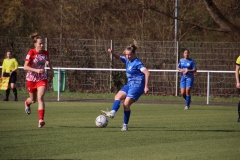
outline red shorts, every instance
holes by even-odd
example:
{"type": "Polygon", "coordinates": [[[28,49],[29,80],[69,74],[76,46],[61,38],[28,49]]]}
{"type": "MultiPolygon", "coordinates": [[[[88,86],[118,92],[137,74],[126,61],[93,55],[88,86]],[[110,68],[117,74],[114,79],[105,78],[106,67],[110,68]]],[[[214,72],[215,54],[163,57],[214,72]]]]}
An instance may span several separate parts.
{"type": "Polygon", "coordinates": [[[38,87],[43,86],[47,87],[47,80],[42,80],[37,82],[27,81],[26,79],[26,84],[28,92],[32,93],[36,92],[38,87]]]}

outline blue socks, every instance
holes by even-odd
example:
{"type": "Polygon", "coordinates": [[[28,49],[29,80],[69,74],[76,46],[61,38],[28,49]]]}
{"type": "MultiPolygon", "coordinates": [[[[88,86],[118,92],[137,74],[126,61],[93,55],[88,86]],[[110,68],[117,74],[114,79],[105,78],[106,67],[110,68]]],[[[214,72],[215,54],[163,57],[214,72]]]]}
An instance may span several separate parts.
{"type": "MultiPolygon", "coordinates": [[[[121,100],[120,102],[120,100],[116,100],[113,102],[112,109],[112,111],[113,109],[116,113],[120,107],[121,100]]],[[[130,118],[131,110],[127,111],[124,111],[124,124],[128,124],[130,118]]]]}
{"type": "Polygon", "coordinates": [[[183,97],[186,101],[186,95],[183,95],[183,97]]]}
{"type": "Polygon", "coordinates": [[[121,100],[120,102],[120,100],[116,100],[113,102],[112,109],[113,110],[115,110],[117,112],[120,107],[121,100]]]}
{"type": "Polygon", "coordinates": [[[188,106],[189,108],[191,100],[191,96],[186,96],[186,106],[188,106]]]}
{"type": "Polygon", "coordinates": [[[124,111],[124,124],[128,124],[131,112],[131,110],[127,111],[124,111]]]}

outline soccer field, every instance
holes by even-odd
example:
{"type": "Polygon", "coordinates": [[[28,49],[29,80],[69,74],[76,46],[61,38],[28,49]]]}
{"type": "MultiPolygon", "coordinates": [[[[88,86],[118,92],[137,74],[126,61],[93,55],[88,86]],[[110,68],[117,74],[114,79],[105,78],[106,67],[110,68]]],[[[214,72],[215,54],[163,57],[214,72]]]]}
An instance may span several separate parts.
{"type": "Polygon", "coordinates": [[[129,131],[125,132],[120,131],[123,121],[123,111],[122,106],[119,110],[114,119],[110,119],[107,128],[97,128],[95,125],[95,118],[100,114],[100,110],[111,109],[111,103],[67,102],[46,102],[45,120],[46,124],[43,128],[38,128],[38,123],[37,104],[32,104],[32,115],[25,114],[24,109],[23,102],[0,102],[0,112],[1,116],[0,125],[0,159],[54,159],[107,160],[155,160],[168,159],[189,160],[204,159],[219,160],[223,159],[234,160],[239,159],[240,155],[240,123],[237,122],[237,108],[232,106],[192,105],[190,110],[184,110],[184,105],[180,104],[151,104],[135,103],[132,107],[132,112],[129,125],[129,131]]]}

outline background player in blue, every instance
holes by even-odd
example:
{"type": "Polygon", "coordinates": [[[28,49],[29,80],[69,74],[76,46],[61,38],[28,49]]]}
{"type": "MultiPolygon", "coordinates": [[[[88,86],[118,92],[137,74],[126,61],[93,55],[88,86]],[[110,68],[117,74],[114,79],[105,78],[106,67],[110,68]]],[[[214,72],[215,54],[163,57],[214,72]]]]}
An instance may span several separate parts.
{"type": "Polygon", "coordinates": [[[183,57],[185,58],[181,58],[178,65],[178,69],[181,73],[181,80],[180,82],[181,94],[185,100],[186,101],[186,105],[185,110],[188,110],[190,108],[191,98],[190,91],[193,86],[194,82],[194,72],[198,71],[197,70],[195,63],[193,59],[189,58],[189,54],[190,54],[189,50],[185,49],[183,53],[183,57]]]}
{"type": "Polygon", "coordinates": [[[136,56],[136,53],[137,45],[135,40],[134,43],[125,49],[123,53],[126,56],[121,56],[117,54],[112,50],[108,48],[108,52],[112,54],[115,58],[120,60],[124,63],[126,64],[126,68],[127,84],[121,88],[119,92],[115,95],[115,99],[112,106],[112,110],[110,111],[101,111],[103,115],[107,116],[108,117],[113,118],[120,107],[121,100],[124,100],[123,106],[124,108],[124,123],[121,130],[123,131],[127,131],[128,129],[128,124],[130,117],[131,112],[130,107],[134,102],[136,102],[143,93],[148,93],[149,89],[148,88],[149,77],[150,73],[149,72],[144,65],[136,56]]]}

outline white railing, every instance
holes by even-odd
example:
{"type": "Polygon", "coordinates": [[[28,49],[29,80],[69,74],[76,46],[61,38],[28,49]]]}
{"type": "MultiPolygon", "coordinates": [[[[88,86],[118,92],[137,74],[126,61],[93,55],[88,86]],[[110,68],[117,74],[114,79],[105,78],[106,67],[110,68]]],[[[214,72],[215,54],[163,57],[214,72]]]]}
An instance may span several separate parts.
{"type": "MultiPolygon", "coordinates": [[[[120,69],[104,68],[71,68],[57,67],[53,67],[54,70],[58,70],[58,96],[57,101],[60,101],[60,93],[61,79],[61,75],[60,71],[63,70],[76,70],[99,71],[125,71],[125,69],[120,69]]],[[[197,70],[198,73],[207,73],[207,100],[206,104],[209,104],[210,102],[210,73],[235,73],[235,71],[221,71],[205,70],[197,70]]],[[[177,70],[163,70],[153,69],[149,69],[150,72],[176,72],[174,73],[180,72],[177,70]]],[[[22,69],[24,68],[22,67],[18,67],[22,69]]],[[[1,66],[0,66],[1,69],[3,67],[1,66]]],[[[49,69],[47,66],[46,69],[49,69]]]]}
{"type": "MultiPolygon", "coordinates": [[[[125,71],[125,69],[119,69],[103,68],[63,68],[57,67],[59,68],[52,68],[58,70],[58,99],[56,100],[60,101],[60,77],[61,75],[60,70],[86,70],[91,71],[89,70],[94,71],[125,71]]],[[[201,73],[207,73],[207,100],[206,104],[209,104],[210,102],[210,73],[235,73],[235,71],[221,71],[205,70],[199,70],[196,72],[201,73]]],[[[163,70],[153,69],[149,69],[150,72],[174,72],[176,73],[180,71],[177,70],[163,70]]]]}

